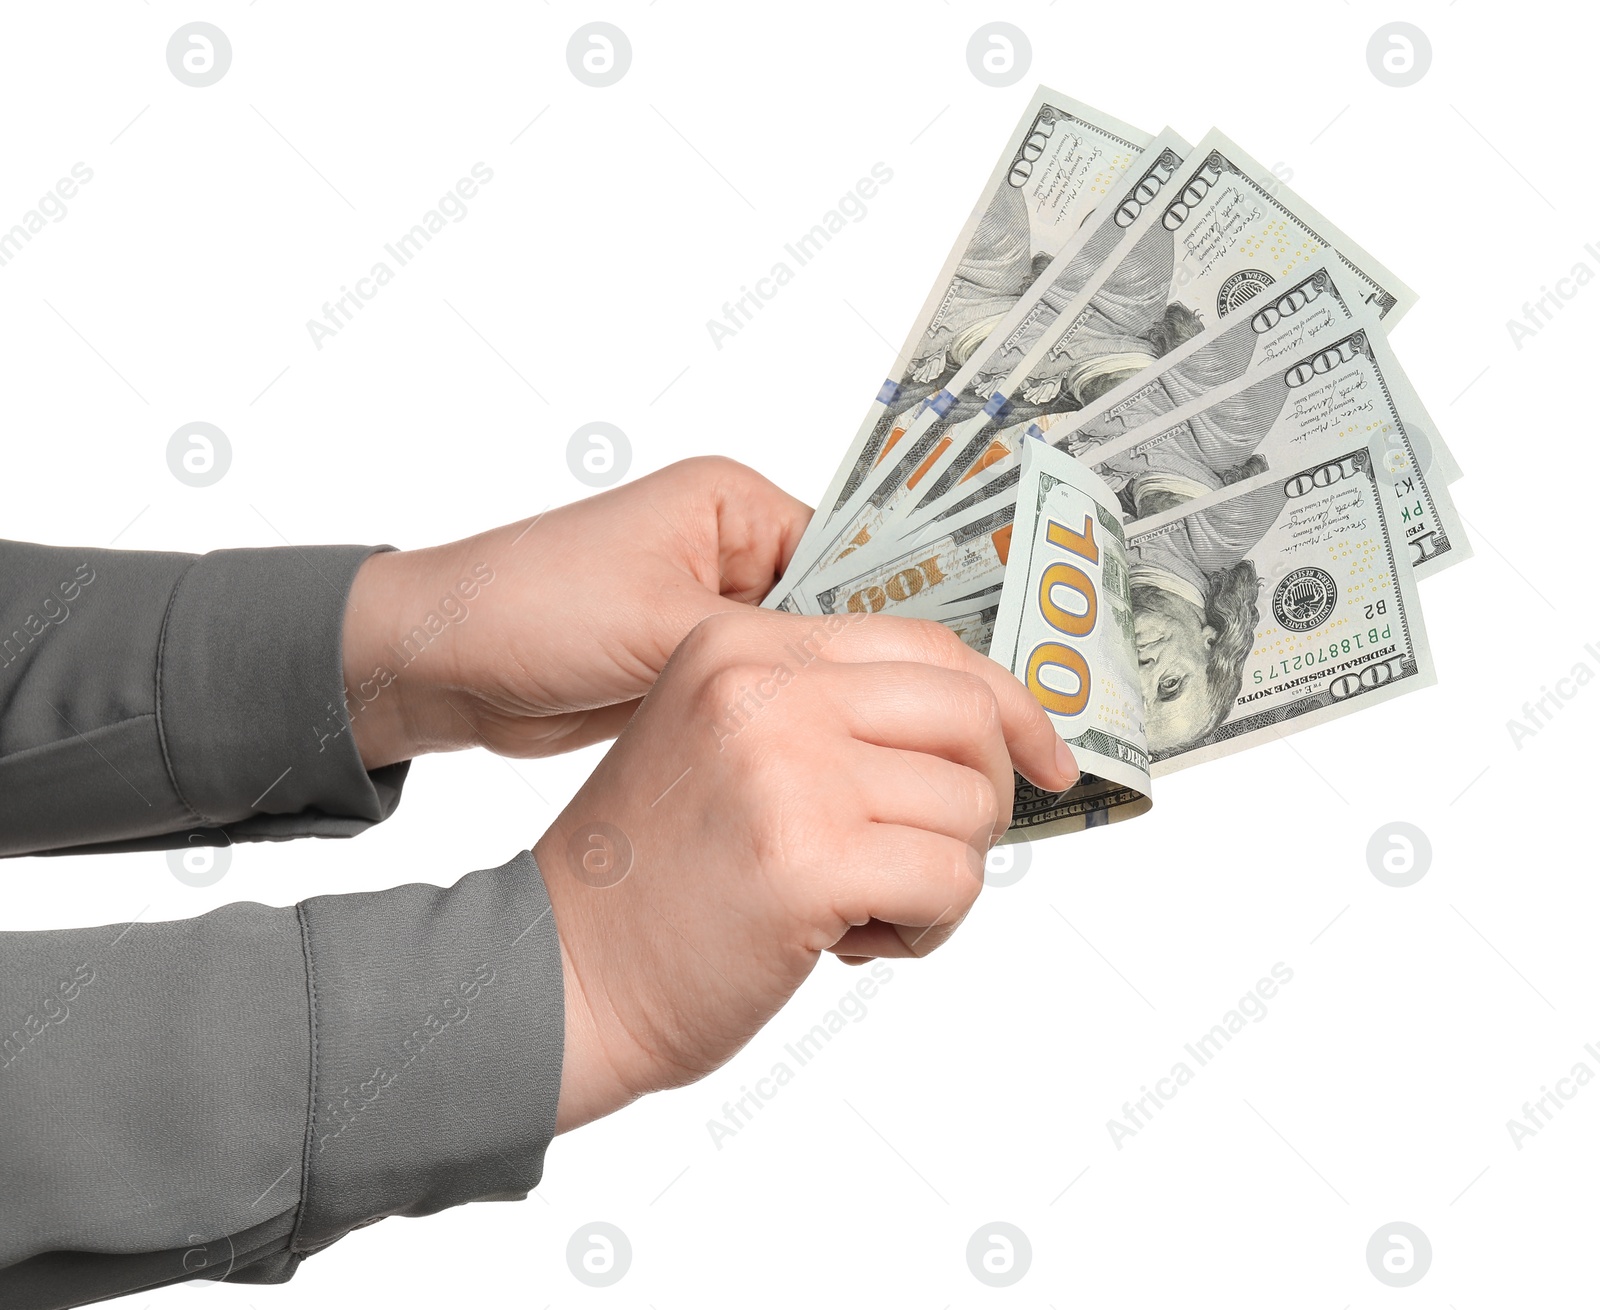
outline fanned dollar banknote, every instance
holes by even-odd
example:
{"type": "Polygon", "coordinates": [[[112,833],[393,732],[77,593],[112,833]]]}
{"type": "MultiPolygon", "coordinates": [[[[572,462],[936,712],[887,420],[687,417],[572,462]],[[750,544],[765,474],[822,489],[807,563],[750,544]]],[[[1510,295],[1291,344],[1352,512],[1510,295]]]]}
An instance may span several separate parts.
{"type": "Polygon", "coordinates": [[[1016,475],[1007,467],[1027,429],[1056,415],[1076,411],[1160,361],[1175,347],[1249,304],[1267,289],[1331,262],[1341,269],[1346,298],[1371,306],[1377,316],[1397,319],[1416,297],[1357,244],[1219,132],[1207,134],[1148,204],[1129,217],[1121,241],[1075,286],[1075,293],[1003,373],[997,370],[937,418],[924,419],[910,437],[929,448],[934,460],[922,473],[918,495],[904,517],[915,523],[966,494],[968,481],[1016,475]]]}
{"type": "Polygon", "coordinates": [[[1008,563],[988,653],[1026,682],[1078,759],[1085,778],[1067,793],[1050,794],[1018,779],[1012,839],[1070,831],[1144,813],[1152,793],[1149,779],[1341,716],[1432,683],[1434,675],[1408,550],[1391,510],[1382,440],[1322,439],[1301,468],[1255,477],[1159,516],[1124,526],[1107,485],[1073,458],[1038,441],[1027,443],[1008,563]]]}
{"type": "Polygon", "coordinates": [[[1347,331],[1360,306],[1343,292],[1337,272],[1324,264],[1276,288],[1248,310],[1219,320],[1098,396],[1088,407],[1050,410],[1000,427],[985,436],[991,447],[982,463],[948,471],[930,493],[896,520],[897,535],[907,536],[924,524],[987,495],[1006,492],[1019,475],[1011,459],[1025,436],[1041,437],[1081,458],[1092,457],[1092,447],[1116,440],[1133,430],[1238,379],[1259,366],[1302,353],[1328,333],[1347,331]]]}
{"type": "Polygon", "coordinates": [[[1140,682],[1126,537],[1115,497],[1102,480],[1077,461],[1034,442],[1028,450],[1009,548],[1014,563],[999,599],[989,654],[1018,675],[1049,713],[1060,737],[1071,745],[1083,777],[1068,793],[1048,794],[1019,779],[1011,834],[1026,835],[1047,824],[1050,831],[1071,830],[1137,816],[1150,809],[1150,759],[1145,730],[1145,698],[1140,682]]]}
{"type": "MultiPolygon", "coordinates": [[[[1416,297],[1373,256],[1218,131],[1191,148],[1170,128],[1151,138],[1042,87],[1023,115],[907,342],[768,605],[808,614],[889,613],[940,622],[1007,667],[1032,690],[1078,758],[1084,777],[1066,794],[1041,793],[1019,777],[1011,841],[1102,825],[1150,810],[1153,777],[1369,707],[1434,680],[1416,581],[1471,554],[1448,487],[1462,472],[1393,353],[1386,334],[1416,297]],[[1028,276],[985,281],[992,250],[1018,268],[1026,246],[1028,276]],[[1040,168],[1077,180],[1062,190],[1041,180],[1040,168]]],[[[1350,175],[1372,179],[1375,160],[1353,164],[1350,175]]]]}
{"type": "MultiPolygon", "coordinates": [[[[1386,485],[1412,561],[1421,577],[1458,562],[1470,552],[1444,478],[1433,475],[1433,452],[1442,445],[1420,401],[1366,309],[1362,309],[1300,346],[1307,353],[1271,360],[1112,440],[1079,448],[1077,456],[1102,476],[1117,495],[1123,517],[1130,522],[1193,500],[1259,472],[1294,466],[1326,436],[1359,433],[1384,440],[1386,485]]],[[[934,516],[907,523],[898,537],[881,537],[876,549],[851,556],[819,575],[821,584],[807,599],[813,612],[828,612],[872,564],[916,559],[925,569],[928,584],[917,592],[918,608],[1000,585],[1007,567],[1002,555],[972,531],[974,523],[1003,528],[1016,509],[1019,474],[1016,464],[934,516]]],[[[880,610],[896,600],[887,594],[880,610]]]]}
{"type": "Polygon", "coordinates": [[[945,431],[961,417],[984,406],[988,387],[1049,334],[1059,312],[1075,303],[1084,285],[1119,251],[1136,218],[1154,207],[1164,188],[1178,172],[1185,144],[1168,129],[1157,136],[1123,177],[1120,193],[1101,206],[1048,264],[1028,292],[937,392],[897,415],[851,496],[833,509],[788,570],[777,591],[786,608],[805,611],[805,593],[819,571],[867,545],[913,493],[919,494],[928,468],[945,455],[951,441],[945,431]]]}
{"type": "Polygon", "coordinates": [[[1148,134],[1046,87],[1040,87],[1021,116],[916,320],[826,492],[795,558],[806,559],[829,518],[854,494],[879,458],[898,417],[939,391],[1023,298],[1039,273],[1075,234],[1150,140],[1148,134]]]}

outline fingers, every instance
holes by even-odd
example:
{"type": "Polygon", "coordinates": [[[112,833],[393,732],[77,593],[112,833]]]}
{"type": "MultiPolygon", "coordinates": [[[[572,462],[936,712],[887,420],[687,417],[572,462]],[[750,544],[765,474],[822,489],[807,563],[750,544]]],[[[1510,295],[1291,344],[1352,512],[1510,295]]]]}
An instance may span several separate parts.
{"type": "Polygon", "coordinates": [[[837,708],[838,719],[859,742],[886,749],[888,758],[861,764],[858,775],[881,780],[887,787],[881,798],[892,807],[871,817],[887,822],[903,822],[945,831],[944,823],[959,825],[949,834],[967,840],[982,822],[993,822],[1001,832],[1010,821],[1014,776],[998,703],[988,683],[970,674],[903,662],[814,668],[816,683],[837,708]]]}
{"type": "MultiPolygon", "coordinates": [[[[1036,785],[1051,791],[1062,791],[1076,782],[1080,773],[1069,749],[1060,741],[1042,707],[1015,676],[991,659],[967,648],[952,632],[935,623],[884,616],[872,616],[846,624],[818,653],[833,662],[899,661],[912,660],[982,679],[993,695],[1009,757],[1015,768],[1036,785]]],[[[791,620],[796,627],[808,623],[802,616],[791,620]]]]}
{"type": "Polygon", "coordinates": [[[867,821],[918,828],[965,842],[978,839],[995,840],[1009,825],[1012,772],[1003,767],[997,779],[1007,790],[998,793],[995,778],[980,769],[936,755],[907,750],[893,750],[853,743],[856,749],[849,754],[860,761],[847,768],[847,777],[872,780],[872,789],[858,788],[867,821]]]}
{"type": "Polygon", "coordinates": [[[721,594],[731,600],[748,604],[761,601],[786,569],[812,515],[812,509],[759,474],[731,460],[706,461],[712,466],[718,532],[717,547],[721,594]]]}
{"type": "Polygon", "coordinates": [[[1058,739],[1043,708],[1007,669],[966,647],[954,633],[934,622],[879,615],[802,616],[740,609],[741,618],[714,616],[691,634],[679,651],[688,657],[723,660],[748,658],[753,664],[771,666],[775,652],[795,676],[823,661],[835,667],[884,662],[920,664],[971,676],[985,683],[998,710],[1000,730],[1014,768],[1037,785],[1049,791],[1062,791],[1076,782],[1080,773],[1069,749],[1058,739]]]}
{"type": "Polygon", "coordinates": [[[898,959],[923,957],[935,950],[955,932],[956,924],[926,928],[916,928],[870,920],[866,924],[850,928],[840,939],[827,949],[847,964],[860,965],[876,958],[898,959]]]}
{"type": "Polygon", "coordinates": [[[841,876],[835,902],[848,924],[862,926],[873,920],[907,929],[906,942],[914,947],[926,937],[928,948],[948,934],[937,930],[953,928],[967,912],[982,889],[983,859],[966,840],[903,825],[873,824],[860,844],[859,860],[841,876]]]}
{"type": "MultiPolygon", "coordinates": [[[[749,468],[725,457],[711,456],[685,460],[577,503],[592,522],[627,523],[632,535],[663,544],[655,553],[683,567],[708,593],[748,605],[762,599],[787,566],[812,515],[811,508],[749,468]]],[[[554,530],[563,511],[549,515],[554,530]]],[[[515,525],[520,540],[527,525],[515,525]]],[[[704,614],[720,612],[707,605],[704,614]]]]}
{"type": "MultiPolygon", "coordinates": [[[[641,703],[639,699],[600,707],[584,712],[573,712],[559,716],[559,729],[544,736],[528,753],[529,757],[576,750],[595,743],[614,739],[629,722],[641,703]]],[[[541,720],[535,719],[530,722],[530,730],[537,730],[541,720]]],[[[504,751],[508,755],[516,752],[504,751]]]]}

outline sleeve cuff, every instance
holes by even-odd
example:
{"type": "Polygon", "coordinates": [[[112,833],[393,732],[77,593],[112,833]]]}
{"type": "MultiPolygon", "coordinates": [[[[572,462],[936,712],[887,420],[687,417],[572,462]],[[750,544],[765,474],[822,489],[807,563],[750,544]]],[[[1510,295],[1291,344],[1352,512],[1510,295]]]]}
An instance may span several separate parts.
{"type": "Polygon", "coordinates": [[[397,804],[408,765],[397,765],[368,774],[362,765],[345,710],[341,643],[346,603],[356,572],[369,554],[388,547],[320,546],[216,551],[196,559],[173,591],[162,632],[157,668],[157,706],[162,744],[175,787],[201,827],[227,827],[232,838],[279,839],[303,835],[349,836],[387,818],[397,804]]]}
{"type": "Polygon", "coordinates": [[[300,905],[311,1017],[312,1100],[307,1129],[302,1208],[290,1250],[299,1257],[319,1250],[354,1228],[388,1215],[422,1216],[469,1201],[518,1197],[537,1186],[556,1123],[565,1030],[563,980],[556,926],[542,877],[530,851],[524,851],[499,868],[471,873],[448,889],[412,884],[381,892],[313,898],[300,905]]]}

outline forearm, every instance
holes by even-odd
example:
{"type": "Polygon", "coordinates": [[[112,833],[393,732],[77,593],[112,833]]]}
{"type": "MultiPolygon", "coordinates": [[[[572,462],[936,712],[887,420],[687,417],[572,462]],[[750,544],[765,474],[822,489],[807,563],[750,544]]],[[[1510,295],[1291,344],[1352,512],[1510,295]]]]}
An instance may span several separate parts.
{"type": "Polygon", "coordinates": [[[378,893],[316,898],[283,910],[242,903],[187,921],[0,936],[0,1101],[0,1303],[21,1310],[70,1305],[195,1277],[271,1283],[291,1277],[300,1260],[367,1222],[392,1214],[423,1215],[470,1200],[518,1197],[537,1184],[556,1120],[564,1025],[562,970],[550,906],[538,868],[527,851],[500,868],[470,874],[448,889],[413,884],[378,893]]]}

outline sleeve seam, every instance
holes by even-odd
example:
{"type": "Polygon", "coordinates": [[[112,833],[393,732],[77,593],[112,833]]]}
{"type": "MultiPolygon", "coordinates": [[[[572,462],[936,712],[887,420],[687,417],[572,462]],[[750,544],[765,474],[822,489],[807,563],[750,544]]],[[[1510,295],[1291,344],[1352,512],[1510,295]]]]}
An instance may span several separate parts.
{"type": "Polygon", "coordinates": [[[295,906],[300,930],[306,973],[309,1024],[308,1099],[298,1207],[287,1250],[290,1255],[298,1257],[303,1255],[300,1243],[308,1208],[310,1184],[312,1146],[314,1142],[318,1080],[318,1010],[314,958],[306,909],[303,902],[295,906]]]}
{"type": "Polygon", "coordinates": [[[185,568],[173,586],[163,616],[156,658],[154,708],[157,738],[161,755],[174,795],[198,827],[222,827],[221,822],[201,814],[189,801],[178,781],[169,746],[163,709],[165,664],[168,634],[177,597],[188,576],[204,556],[196,556],[185,568]]]}

